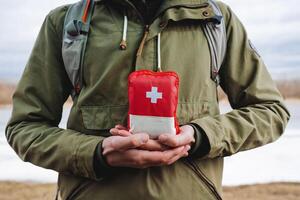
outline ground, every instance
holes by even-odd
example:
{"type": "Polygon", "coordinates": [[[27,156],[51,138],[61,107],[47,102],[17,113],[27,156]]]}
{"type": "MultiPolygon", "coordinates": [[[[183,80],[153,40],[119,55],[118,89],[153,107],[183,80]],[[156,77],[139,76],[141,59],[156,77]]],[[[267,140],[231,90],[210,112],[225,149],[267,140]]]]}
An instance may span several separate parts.
{"type": "MultiPolygon", "coordinates": [[[[250,185],[246,186],[230,187],[224,187],[224,200],[300,200],[300,183],[270,183],[272,184],[250,185]]],[[[56,184],[43,184],[29,183],[7,182],[0,182],[0,200],[52,200],[55,198],[56,188],[56,184]]]]}

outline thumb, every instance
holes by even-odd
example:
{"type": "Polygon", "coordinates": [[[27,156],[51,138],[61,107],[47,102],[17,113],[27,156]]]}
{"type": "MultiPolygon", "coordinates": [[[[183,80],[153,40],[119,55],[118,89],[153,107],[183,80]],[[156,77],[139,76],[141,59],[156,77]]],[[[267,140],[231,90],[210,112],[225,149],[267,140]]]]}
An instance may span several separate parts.
{"type": "Polygon", "coordinates": [[[111,144],[112,148],[116,151],[120,151],[130,149],[139,147],[147,143],[149,139],[149,135],[144,133],[139,133],[141,134],[137,134],[131,135],[127,137],[117,137],[112,140],[111,144]]]}

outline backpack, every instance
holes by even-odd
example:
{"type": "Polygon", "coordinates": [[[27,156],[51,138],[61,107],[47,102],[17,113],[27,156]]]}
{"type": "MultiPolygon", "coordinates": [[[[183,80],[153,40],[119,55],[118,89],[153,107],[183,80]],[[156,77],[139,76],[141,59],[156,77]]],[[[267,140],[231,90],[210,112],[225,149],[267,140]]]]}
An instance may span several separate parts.
{"type": "MultiPolygon", "coordinates": [[[[62,55],[65,69],[73,86],[73,90],[71,94],[73,99],[79,94],[83,84],[82,76],[83,72],[83,63],[90,25],[91,18],[93,13],[95,2],[94,0],[83,0],[71,5],[68,10],[65,17],[63,33],[62,55]]],[[[211,58],[211,78],[215,81],[217,85],[220,83],[219,71],[225,56],[227,43],[225,23],[220,8],[214,0],[209,0],[209,2],[220,21],[220,24],[213,21],[207,21],[202,27],[208,42],[211,58]]]]}

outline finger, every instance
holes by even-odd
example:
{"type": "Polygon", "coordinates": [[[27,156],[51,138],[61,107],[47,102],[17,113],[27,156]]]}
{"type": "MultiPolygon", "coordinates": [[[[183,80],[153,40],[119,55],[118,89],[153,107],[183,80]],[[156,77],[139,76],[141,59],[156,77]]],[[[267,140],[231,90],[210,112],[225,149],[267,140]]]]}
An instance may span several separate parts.
{"type": "Polygon", "coordinates": [[[129,136],[133,134],[132,133],[126,130],[120,130],[118,131],[119,135],[125,136],[129,136]]]}
{"type": "Polygon", "coordinates": [[[139,147],[139,149],[143,150],[154,151],[164,151],[168,149],[169,149],[169,147],[158,142],[157,140],[149,139],[147,143],[139,147]]]}
{"type": "Polygon", "coordinates": [[[144,154],[149,151],[147,151],[134,149],[130,149],[122,152],[113,152],[107,155],[106,154],[106,159],[107,163],[111,166],[118,167],[123,167],[140,168],[144,168],[145,165],[143,159],[143,154],[144,154]]]}
{"type": "Polygon", "coordinates": [[[167,150],[163,152],[155,151],[149,151],[144,153],[142,158],[144,159],[144,162],[141,162],[146,166],[156,166],[167,165],[167,164],[171,159],[172,158],[180,154],[184,150],[184,146],[173,149],[167,150]]]}
{"type": "Polygon", "coordinates": [[[110,166],[115,167],[132,167],[130,166],[132,162],[127,158],[129,157],[124,156],[124,153],[123,152],[119,152],[115,151],[116,152],[112,152],[106,155],[105,154],[107,164],[110,166]]]}
{"type": "Polygon", "coordinates": [[[148,142],[149,138],[149,135],[147,134],[134,134],[136,135],[131,135],[127,137],[116,137],[112,138],[111,143],[111,147],[116,151],[121,151],[125,150],[139,147],[144,144],[148,142]]]}
{"type": "Polygon", "coordinates": [[[141,168],[145,168],[155,166],[165,165],[171,162],[175,162],[176,161],[184,155],[186,151],[186,147],[179,147],[165,152],[155,151],[148,151],[135,149],[131,149],[121,152],[113,152],[107,155],[106,156],[107,163],[112,166],[124,167],[141,168]]]}
{"type": "Polygon", "coordinates": [[[110,133],[114,136],[130,136],[131,134],[131,133],[125,130],[120,130],[116,128],[112,128],[110,131],[110,133]]]}
{"type": "MultiPolygon", "coordinates": [[[[139,169],[148,167],[165,165],[168,161],[169,157],[167,159],[166,153],[158,151],[151,151],[132,149],[130,149],[119,153],[123,153],[121,157],[120,154],[113,153],[108,155],[107,160],[108,163],[114,166],[126,167],[139,168],[139,169]],[[112,159],[111,156],[115,156],[112,159]]],[[[180,154],[184,147],[178,147],[180,148],[172,149],[170,152],[168,156],[172,156],[175,155],[180,154]],[[172,154],[170,153],[173,152],[172,154]]]]}
{"type": "Polygon", "coordinates": [[[184,150],[180,153],[182,154],[177,154],[179,155],[172,157],[174,158],[171,158],[167,164],[168,165],[170,165],[174,163],[178,160],[183,157],[187,157],[188,155],[188,151],[189,151],[191,147],[188,145],[186,146],[185,146],[184,150]]]}
{"type": "Polygon", "coordinates": [[[169,150],[165,151],[164,156],[165,156],[164,160],[163,158],[164,164],[169,164],[170,161],[172,161],[172,159],[178,157],[178,156],[181,157],[184,151],[185,154],[185,146],[180,146],[182,147],[178,147],[173,150],[169,150]]]}
{"type": "Polygon", "coordinates": [[[115,128],[111,128],[113,129],[110,129],[110,133],[115,136],[118,136],[120,134],[118,132],[119,130],[115,128]]]}
{"type": "Polygon", "coordinates": [[[115,126],[116,129],[123,130],[129,130],[127,128],[122,125],[119,124],[115,126]]]}
{"type": "Polygon", "coordinates": [[[173,135],[169,134],[164,134],[160,135],[158,139],[160,143],[164,144],[171,147],[177,147],[187,145],[191,143],[194,139],[193,135],[188,133],[186,133],[184,134],[173,135]]]}

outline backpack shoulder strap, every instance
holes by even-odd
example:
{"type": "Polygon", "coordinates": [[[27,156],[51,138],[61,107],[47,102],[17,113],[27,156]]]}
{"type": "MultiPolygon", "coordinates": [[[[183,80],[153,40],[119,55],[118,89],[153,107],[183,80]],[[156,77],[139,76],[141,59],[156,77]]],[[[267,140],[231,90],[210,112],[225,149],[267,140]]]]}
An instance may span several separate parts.
{"type": "Polygon", "coordinates": [[[71,94],[72,98],[79,94],[83,84],[82,75],[83,66],[85,50],[87,42],[90,24],[92,13],[94,6],[94,0],[83,0],[71,5],[68,10],[65,17],[63,32],[62,53],[63,60],[66,71],[71,82],[73,86],[73,90],[71,94]]]}
{"type": "Polygon", "coordinates": [[[214,0],[209,0],[209,2],[212,8],[216,14],[218,20],[205,23],[203,29],[204,27],[204,32],[209,44],[211,59],[211,77],[218,85],[220,82],[219,71],[225,57],[227,45],[226,28],[222,12],[217,4],[214,0]]]}

